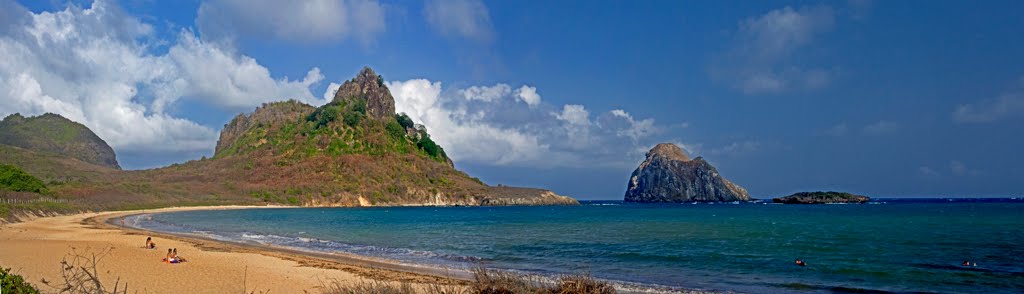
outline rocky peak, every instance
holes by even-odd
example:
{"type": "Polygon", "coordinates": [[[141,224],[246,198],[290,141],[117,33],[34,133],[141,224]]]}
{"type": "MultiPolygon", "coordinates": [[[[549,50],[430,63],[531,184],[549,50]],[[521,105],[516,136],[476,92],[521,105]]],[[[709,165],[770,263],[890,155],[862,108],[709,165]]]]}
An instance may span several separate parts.
{"type": "Polygon", "coordinates": [[[647,157],[632,174],[627,186],[625,197],[625,202],[714,202],[743,201],[750,200],[750,196],[745,189],[723,178],[718,172],[716,168],[700,157],[691,160],[678,146],[668,143],[663,143],[656,146],[647,153],[647,157]]]}
{"type": "Polygon", "coordinates": [[[334,102],[350,101],[353,99],[359,99],[366,103],[366,113],[369,117],[380,120],[388,119],[392,119],[395,114],[395,102],[393,97],[384,82],[383,77],[377,74],[370,67],[364,67],[355,78],[347,81],[340,86],[333,99],[334,102]]]}
{"type": "Polygon", "coordinates": [[[646,154],[647,159],[650,160],[654,157],[660,157],[671,160],[689,161],[690,159],[681,148],[673,144],[669,143],[659,143],[649,151],[646,154]]]}

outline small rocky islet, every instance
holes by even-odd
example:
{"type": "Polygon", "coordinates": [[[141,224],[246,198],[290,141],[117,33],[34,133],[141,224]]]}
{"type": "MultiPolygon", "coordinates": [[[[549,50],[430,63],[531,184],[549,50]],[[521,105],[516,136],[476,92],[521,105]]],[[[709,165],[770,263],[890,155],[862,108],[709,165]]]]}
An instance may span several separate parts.
{"type": "Polygon", "coordinates": [[[828,192],[818,191],[816,192],[800,192],[788,196],[775,198],[771,199],[773,203],[792,204],[821,204],[844,203],[860,204],[870,201],[870,197],[843,192],[827,191],[828,192]]]}

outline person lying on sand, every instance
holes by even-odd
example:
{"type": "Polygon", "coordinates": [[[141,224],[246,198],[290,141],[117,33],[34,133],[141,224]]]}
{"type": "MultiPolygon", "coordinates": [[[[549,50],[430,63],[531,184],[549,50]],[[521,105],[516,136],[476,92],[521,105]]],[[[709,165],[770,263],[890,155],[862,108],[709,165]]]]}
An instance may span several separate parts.
{"type": "Polygon", "coordinates": [[[156,247],[156,246],[155,242],[153,242],[151,237],[147,237],[146,242],[146,246],[145,244],[144,248],[151,249],[155,249],[156,247]]]}

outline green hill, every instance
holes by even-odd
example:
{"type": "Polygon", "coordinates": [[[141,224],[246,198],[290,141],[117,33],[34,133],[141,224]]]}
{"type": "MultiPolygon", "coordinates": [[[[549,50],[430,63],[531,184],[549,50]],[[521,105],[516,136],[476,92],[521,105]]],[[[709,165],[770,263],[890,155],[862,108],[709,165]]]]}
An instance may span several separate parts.
{"type": "Polygon", "coordinates": [[[355,78],[343,84],[332,102],[318,108],[295,101],[267,103],[248,114],[240,114],[225,126],[217,143],[214,156],[150,170],[124,171],[40,150],[0,145],[0,162],[15,165],[46,182],[53,195],[75,199],[80,206],[92,209],[126,209],[177,205],[272,204],[316,206],[472,205],[522,205],[579,204],[576,200],[543,189],[489,186],[455,168],[444,149],[433,141],[425,129],[404,115],[394,113],[394,100],[379,76],[367,67],[355,78]]]}
{"type": "Polygon", "coordinates": [[[0,122],[0,144],[14,146],[41,152],[51,153],[74,158],[98,165],[119,169],[113,149],[104,141],[84,125],[67,119],[57,114],[48,113],[33,117],[25,117],[17,113],[8,116],[0,122]]]}

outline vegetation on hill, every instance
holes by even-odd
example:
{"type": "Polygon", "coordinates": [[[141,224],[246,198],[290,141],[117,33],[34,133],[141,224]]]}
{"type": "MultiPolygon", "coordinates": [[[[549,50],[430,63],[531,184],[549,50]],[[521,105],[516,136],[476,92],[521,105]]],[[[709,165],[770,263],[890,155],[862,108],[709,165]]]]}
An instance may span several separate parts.
{"type": "Polygon", "coordinates": [[[15,146],[35,151],[55,154],[78,159],[93,164],[119,169],[113,149],[93,132],[83,125],[67,119],[59,115],[48,113],[38,116],[28,118],[16,113],[9,116],[0,121],[0,144],[15,146]]]}
{"type": "Polygon", "coordinates": [[[251,113],[238,115],[223,128],[216,146],[214,156],[149,170],[123,171],[32,148],[22,148],[0,144],[0,162],[16,165],[42,181],[53,195],[75,200],[71,207],[93,210],[116,209],[139,209],[172,206],[243,204],[264,204],[325,206],[419,205],[510,205],[579,204],[576,200],[541,189],[489,186],[455,168],[443,148],[434,142],[423,126],[415,124],[407,115],[394,113],[394,101],[385,84],[368,68],[341,86],[333,101],[318,108],[294,100],[264,104],[251,113]]]}
{"type": "Polygon", "coordinates": [[[16,166],[7,164],[0,164],[0,190],[19,192],[28,192],[44,194],[49,193],[44,183],[37,178],[25,172],[16,166]]]}

